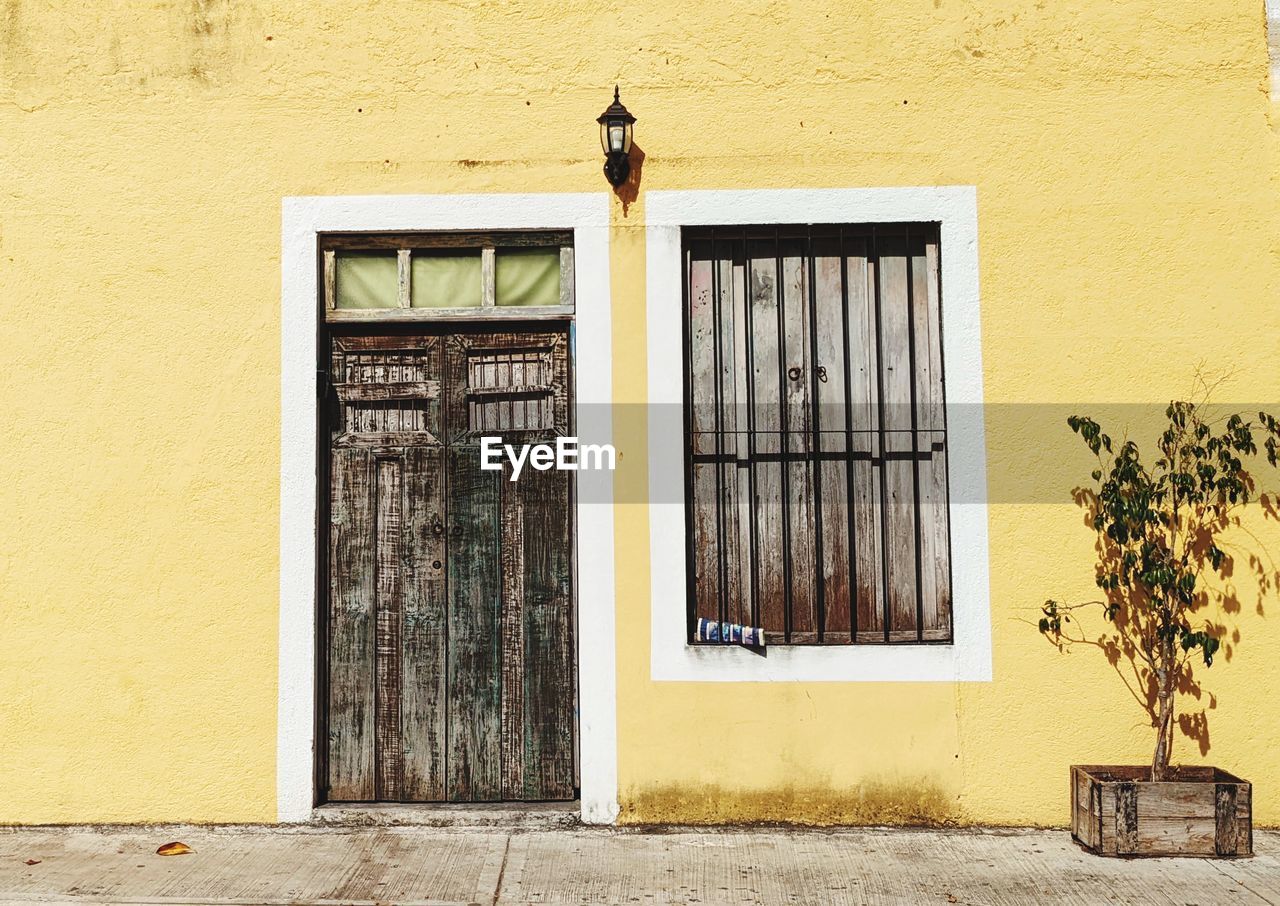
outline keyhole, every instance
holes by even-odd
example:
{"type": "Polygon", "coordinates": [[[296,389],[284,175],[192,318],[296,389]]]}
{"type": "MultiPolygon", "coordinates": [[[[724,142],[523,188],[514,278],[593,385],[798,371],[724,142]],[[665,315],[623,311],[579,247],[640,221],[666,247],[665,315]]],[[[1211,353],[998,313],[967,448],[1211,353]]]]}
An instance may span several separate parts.
{"type": "Polygon", "coordinates": [[[434,569],[440,569],[442,564],[440,560],[435,560],[431,563],[434,569]]]}

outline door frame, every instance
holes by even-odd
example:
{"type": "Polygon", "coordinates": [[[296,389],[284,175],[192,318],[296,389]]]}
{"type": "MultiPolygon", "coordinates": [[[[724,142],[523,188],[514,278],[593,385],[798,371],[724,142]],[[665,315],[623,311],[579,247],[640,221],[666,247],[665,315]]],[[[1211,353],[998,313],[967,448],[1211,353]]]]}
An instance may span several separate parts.
{"type": "MultiPolygon", "coordinates": [[[[561,229],[574,231],[576,303],[571,349],[577,429],[590,424],[592,442],[611,443],[612,372],[609,249],[609,196],[603,192],[546,194],[333,196],[284,197],[282,205],[280,604],[277,757],[277,817],[280,822],[310,821],[317,801],[316,752],[318,590],[325,577],[319,575],[317,351],[321,334],[317,260],[320,232],[460,231],[561,229]]],[[[576,481],[575,528],[578,725],[581,818],[585,823],[610,824],[617,819],[616,664],[613,490],[611,473],[578,471],[576,481]]]]}

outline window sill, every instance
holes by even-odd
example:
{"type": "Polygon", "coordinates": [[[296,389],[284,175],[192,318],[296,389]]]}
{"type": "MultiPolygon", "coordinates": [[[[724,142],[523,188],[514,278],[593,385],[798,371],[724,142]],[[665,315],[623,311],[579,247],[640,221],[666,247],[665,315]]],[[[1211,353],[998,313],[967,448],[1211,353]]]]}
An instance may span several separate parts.
{"type": "Polygon", "coordinates": [[[716,643],[687,643],[668,647],[656,643],[652,649],[651,677],[659,681],[748,682],[946,682],[990,680],[990,666],[981,657],[960,649],[952,642],[906,642],[886,644],[802,645],[771,645],[762,649],[716,643]]]}
{"type": "MultiPolygon", "coordinates": [[[[766,649],[786,648],[807,649],[850,648],[872,646],[902,647],[908,645],[953,645],[953,637],[949,632],[927,631],[922,638],[917,638],[915,633],[893,632],[887,640],[882,632],[859,633],[858,640],[828,638],[819,642],[815,634],[809,633],[806,638],[797,639],[793,636],[792,641],[780,641],[781,634],[766,634],[766,649]]],[[[685,640],[688,646],[698,648],[744,648],[755,650],[754,646],[714,641],[685,640]]]]}

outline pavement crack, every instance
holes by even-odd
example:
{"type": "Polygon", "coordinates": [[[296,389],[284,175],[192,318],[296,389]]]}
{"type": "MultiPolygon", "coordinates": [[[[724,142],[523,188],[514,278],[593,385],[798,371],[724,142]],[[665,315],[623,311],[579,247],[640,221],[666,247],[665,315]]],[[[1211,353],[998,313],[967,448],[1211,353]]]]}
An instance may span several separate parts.
{"type": "Polygon", "coordinates": [[[500,898],[503,885],[504,877],[509,855],[511,841],[513,834],[508,833],[505,840],[504,849],[494,889],[493,895],[490,901],[490,906],[497,906],[500,898]]]}

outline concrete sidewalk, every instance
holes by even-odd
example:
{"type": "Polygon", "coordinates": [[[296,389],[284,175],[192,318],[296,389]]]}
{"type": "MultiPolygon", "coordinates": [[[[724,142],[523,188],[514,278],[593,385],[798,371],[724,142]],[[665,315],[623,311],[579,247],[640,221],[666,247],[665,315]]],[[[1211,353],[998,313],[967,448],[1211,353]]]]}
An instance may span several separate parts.
{"type": "Polygon", "coordinates": [[[222,828],[152,827],[146,828],[0,829],[0,903],[300,904],[585,903],[809,904],[900,903],[975,904],[1098,903],[1280,905],[1280,832],[1257,833],[1255,858],[1233,861],[1167,859],[1126,861],[1093,857],[1076,848],[1066,832],[1002,830],[946,831],[875,829],[823,831],[765,829],[641,831],[614,830],[387,827],[222,828]],[[155,855],[158,846],[174,839],[190,844],[195,854],[167,857],[155,855]]]}

